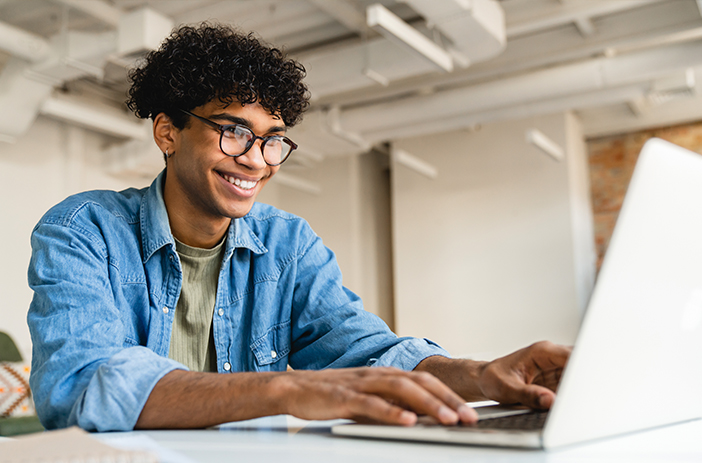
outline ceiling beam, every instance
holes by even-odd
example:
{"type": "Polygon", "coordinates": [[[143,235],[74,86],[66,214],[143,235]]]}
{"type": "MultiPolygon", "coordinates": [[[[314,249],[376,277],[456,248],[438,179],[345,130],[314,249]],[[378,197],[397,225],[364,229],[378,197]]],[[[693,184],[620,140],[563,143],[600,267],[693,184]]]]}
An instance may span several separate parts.
{"type": "Polygon", "coordinates": [[[366,24],[366,18],[364,12],[358,10],[356,6],[351,3],[347,0],[336,0],[332,1],[326,0],[307,0],[352,31],[364,35],[368,32],[368,28],[366,24]]]}
{"type": "MultiPolygon", "coordinates": [[[[365,107],[361,106],[340,111],[339,123],[344,129],[359,134],[367,140],[376,141],[369,134],[383,131],[387,133],[394,128],[415,128],[422,125],[429,125],[434,119],[446,125],[446,119],[459,119],[463,114],[470,113],[479,114],[505,108],[515,111],[521,106],[562,97],[578,95],[633,85],[649,86],[653,80],[668,76],[673,72],[684,71],[689,67],[702,66],[702,50],[697,42],[689,42],[617,56],[611,59],[597,58],[478,84],[441,91],[429,96],[418,96],[384,102],[365,107]]],[[[627,93],[625,101],[631,100],[627,93]]]]}
{"type": "Polygon", "coordinates": [[[0,22],[0,49],[8,52],[13,55],[29,61],[36,62],[41,61],[49,55],[50,48],[49,42],[42,37],[11,25],[4,22],[0,22]]]}
{"type": "MultiPolygon", "coordinates": [[[[317,104],[358,105],[401,97],[420,92],[429,87],[439,89],[498,79],[536,69],[555,66],[563,62],[573,62],[603,55],[606,48],[611,48],[619,54],[701,38],[702,19],[697,16],[697,6],[694,0],[669,2],[657,2],[647,7],[616,14],[616,20],[598,21],[595,35],[585,40],[577,33],[574,26],[566,35],[563,30],[553,29],[541,33],[522,36],[513,38],[504,53],[489,61],[475,64],[466,70],[460,69],[452,73],[430,74],[426,68],[409,70],[408,66],[401,67],[387,58],[387,52],[372,54],[386,58],[373,61],[383,64],[373,69],[390,78],[392,86],[384,87],[370,83],[347,86],[331,95],[325,82],[317,77],[329,73],[335,78],[330,81],[338,88],[342,77],[346,76],[346,82],[363,67],[353,59],[361,52],[341,49],[322,59],[315,59],[310,68],[309,78],[315,81],[314,87],[326,89],[318,97],[317,104]],[[394,69],[407,70],[405,74],[392,73],[394,69]],[[357,70],[351,69],[355,63],[357,70]]],[[[507,18],[516,6],[511,2],[503,2],[507,18]]],[[[309,64],[304,58],[302,63],[309,64]]]]}
{"type": "Polygon", "coordinates": [[[213,3],[188,10],[173,16],[174,24],[189,23],[194,23],[216,19],[221,22],[228,23],[245,31],[254,31],[259,36],[272,43],[278,43],[282,38],[287,39],[301,33],[320,28],[329,24],[329,16],[308,2],[303,2],[279,0],[227,0],[213,3]]]}
{"type": "Polygon", "coordinates": [[[512,15],[505,4],[507,23],[506,33],[508,38],[534,33],[576,22],[581,18],[592,18],[620,12],[662,1],[662,0],[582,0],[563,3],[555,2],[551,10],[541,9],[524,10],[520,15],[517,11],[512,15]]]}
{"type": "Polygon", "coordinates": [[[118,27],[121,14],[121,10],[109,4],[102,0],[53,0],[54,2],[68,6],[83,12],[116,28],[118,27]]]}
{"type": "Polygon", "coordinates": [[[44,101],[40,108],[40,114],[65,121],[116,137],[141,140],[148,140],[150,136],[150,124],[146,121],[139,120],[134,117],[115,109],[101,105],[90,104],[74,98],[62,97],[53,97],[44,101]]]}
{"type": "Polygon", "coordinates": [[[444,71],[449,72],[453,71],[453,60],[449,53],[415,29],[382,5],[380,4],[375,4],[367,7],[367,24],[386,38],[401,47],[421,57],[444,71]]]}

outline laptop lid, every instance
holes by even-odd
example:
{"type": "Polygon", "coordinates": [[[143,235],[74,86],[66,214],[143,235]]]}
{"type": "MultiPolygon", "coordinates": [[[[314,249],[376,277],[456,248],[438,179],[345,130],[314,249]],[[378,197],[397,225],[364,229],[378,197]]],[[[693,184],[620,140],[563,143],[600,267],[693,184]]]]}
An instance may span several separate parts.
{"type": "Polygon", "coordinates": [[[467,433],[458,428],[434,427],[427,428],[372,425],[342,425],[333,427],[333,433],[351,436],[519,447],[540,447],[549,448],[626,433],[702,417],[702,312],[702,156],[658,139],[652,139],[646,143],[640,155],[602,267],[570,360],[562,378],[554,406],[549,415],[543,432],[479,431],[467,433]]]}
{"type": "Polygon", "coordinates": [[[659,139],[652,139],[646,143],[640,155],[572,355],[559,387],[558,397],[548,418],[543,438],[544,447],[551,447],[630,432],[702,417],[702,256],[702,156],[659,139]]]}

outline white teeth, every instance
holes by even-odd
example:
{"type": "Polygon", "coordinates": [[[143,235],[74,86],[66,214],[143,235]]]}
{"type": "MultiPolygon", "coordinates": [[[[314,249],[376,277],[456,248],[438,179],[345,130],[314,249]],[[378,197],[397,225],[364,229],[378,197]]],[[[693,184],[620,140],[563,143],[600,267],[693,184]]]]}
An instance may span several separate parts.
{"type": "Polygon", "coordinates": [[[255,187],[257,183],[256,181],[248,181],[242,180],[237,178],[224,175],[222,176],[229,182],[245,190],[249,190],[255,187]]]}

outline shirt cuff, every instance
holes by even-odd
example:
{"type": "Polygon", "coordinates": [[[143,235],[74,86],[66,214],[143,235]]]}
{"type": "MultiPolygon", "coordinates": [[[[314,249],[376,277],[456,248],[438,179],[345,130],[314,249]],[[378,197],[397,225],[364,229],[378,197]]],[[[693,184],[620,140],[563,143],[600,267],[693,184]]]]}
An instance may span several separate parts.
{"type": "Polygon", "coordinates": [[[146,347],[136,346],[119,352],[98,368],[89,383],[87,388],[72,410],[68,425],[75,424],[86,430],[95,431],[127,431],[133,429],[152,390],[158,381],[169,372],[179,369],[188,370],[185,366],[173,360],[159,356],[146,347]]]}
{"type": "Polygon", "coordinates": [[[408,371],[414,370],[420,362],[429,357],[437,355],[449,358],[451,358],[450,354],[440,346],[434,342],[426,338],[422,339],[405,337],[407,338],[400,338],[401,342],[388,349],[383,355],[376,359],[371,359],[368,363],[369,366],[378,367],[393,367],[408,371]]]}

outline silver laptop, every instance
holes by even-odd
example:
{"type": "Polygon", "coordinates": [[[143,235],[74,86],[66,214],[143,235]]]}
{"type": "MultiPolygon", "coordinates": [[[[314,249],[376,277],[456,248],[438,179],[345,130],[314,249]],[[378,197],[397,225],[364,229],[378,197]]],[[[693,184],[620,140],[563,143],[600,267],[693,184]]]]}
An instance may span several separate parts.
{"type": "MultiPolygon", "coordinates": [[[[352,424],[339,425],[332,428],[333,433],[348,436],[514,447],[550,448],[702,418],[702,265],[702,156],[658,139],[652,139],[645,144],[638,161],[588,308],[553,407],[549,413],[526,413],[519,419],[541,421],[541,429],[527,430],[505,428],[499,422],[515,418],[482,418],[477,426],[445,426],[423,423],[410,427],[352,424]]],[[[487,416],[489,408],[481,411],[487,416]]]]}

